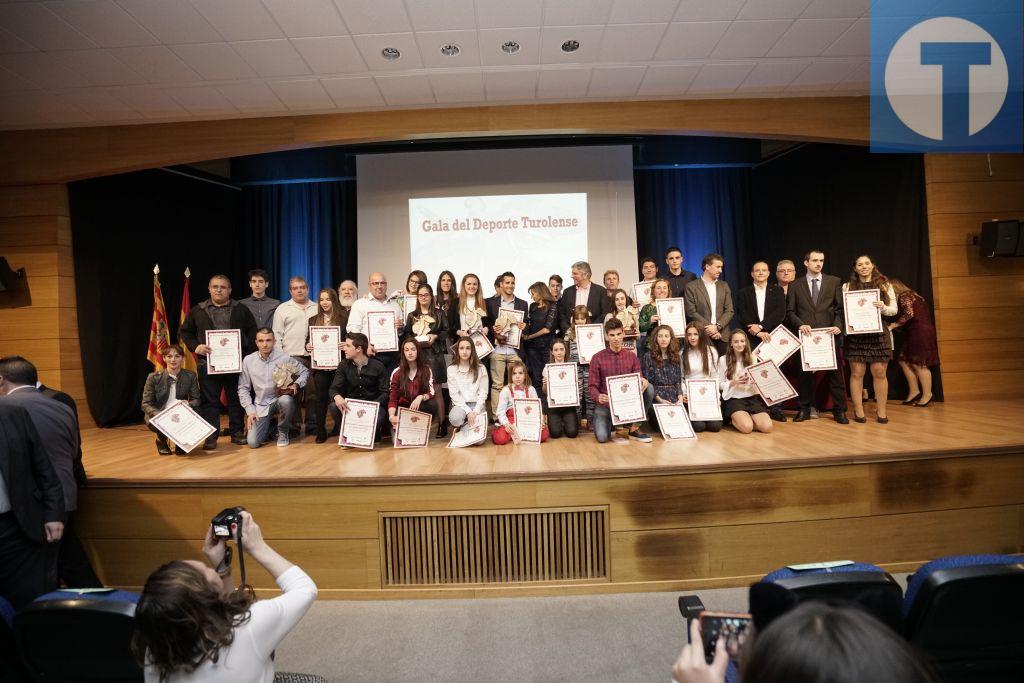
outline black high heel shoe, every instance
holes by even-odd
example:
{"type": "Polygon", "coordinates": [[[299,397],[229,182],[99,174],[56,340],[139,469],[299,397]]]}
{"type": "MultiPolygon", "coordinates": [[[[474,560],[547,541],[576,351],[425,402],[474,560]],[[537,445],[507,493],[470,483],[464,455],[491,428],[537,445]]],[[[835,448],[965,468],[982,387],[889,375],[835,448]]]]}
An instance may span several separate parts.
{"type": "Polygon", "coordinates": [[[441,439],[446,438],[448,434],[448,427],[446,421],[442,421],[439,425],[436,434],[436,438],[441,439]]]}
{"type": "Polygon", "coordinates": [[[855,413],[852,418],[854,422],[861,423],[861,424],[866,423],[866,416],[857,416],[855,413]]]}
{"type": "Polygon", "coordinates": [[[906,400],[902,401],[902,405],[915,405],[922,395],[919,391],[918,393],[906,400]]]}
{"type": "Polygon", "coordinates": [[[917,407],[924,408],[929,406],[934,400],[934,396],[930,397],[928,401],[924,403],[915,403],[915,407],[917,407]]]}

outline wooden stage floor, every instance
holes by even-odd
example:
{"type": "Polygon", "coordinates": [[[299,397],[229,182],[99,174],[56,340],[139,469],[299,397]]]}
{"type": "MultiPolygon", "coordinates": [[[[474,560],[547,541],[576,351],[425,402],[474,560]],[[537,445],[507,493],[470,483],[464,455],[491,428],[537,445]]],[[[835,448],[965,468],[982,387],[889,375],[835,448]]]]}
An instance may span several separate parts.
{"type": "Polygon", "coordinates": [[[834,424],[830,414],[805,423],[774,423],[774,433],[744,435],[727,428],[718,434],[699,434],[697,441],[668,443],[655,434],[653,443],[598,444],[589,431],[574,439],[558,439],[539,446],[495,446],[489,442],[469,449],[446,449],[447,440],[433,440],[429,448],[400,450],[378,446],[374,451],[344,450],[333,443],[315,444],[309,436],[280,449],[273,443],[254,450],[220,439],[216,452],[195,451],[191,456],[157,456],[152,433],[142,426],[83,431],[84,463],[93,486],[275,486],[389,484],[577,479],[822,466],[1021,451],[1024,446],[1024,399],[935,404],[925,409],[896,405],[889,408],[890,423],[882,426],[874,421],[874,403],[867,404],[869,423],[834,424]]]}

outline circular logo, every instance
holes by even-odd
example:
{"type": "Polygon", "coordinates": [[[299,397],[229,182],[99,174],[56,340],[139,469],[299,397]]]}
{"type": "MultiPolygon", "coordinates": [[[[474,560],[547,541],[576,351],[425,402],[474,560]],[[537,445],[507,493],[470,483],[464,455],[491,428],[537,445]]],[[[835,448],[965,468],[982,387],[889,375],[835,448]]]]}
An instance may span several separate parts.
{"type": "Polygon", "coordinates": [[[921,43],[988,43],[991,47],[990,65],[969,65],[967,135],[974,135],[988,126],[1001,109],[1008,90],[1009,74],[1006,59],[997,42],[987,31],[975,23],[956,17],[939,17],[920,22],[909,29],[898,39],[888,56],[885,68],[885,87],[888,100],[899,119],[908,127],[924,137],[939,141],[943,141],[943,65],[921,63],[921,43]]]}

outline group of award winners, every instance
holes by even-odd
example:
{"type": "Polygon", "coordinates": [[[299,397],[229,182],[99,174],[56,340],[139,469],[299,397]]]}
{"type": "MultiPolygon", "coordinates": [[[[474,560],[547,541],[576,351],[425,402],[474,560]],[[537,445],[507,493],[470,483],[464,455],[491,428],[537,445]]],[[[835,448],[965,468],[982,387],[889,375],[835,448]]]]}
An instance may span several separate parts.
{"type": "Polygon", "coordinates": [[[654,258],[641,259],[638,283],[626,285],[617,271],[606,270],[599,285],[587,261],[572,263],[569,287],[557,274],[526,287],[528,300],[518,297],[516,274],[507,271],[486,284],[475,274],[440,273],[433,285],[424,271],[412,270],[400,288],[391,288],[383,272],[370,273],[365,296],[351,280],[319,290],[312,300],[304,277],[292,277],[286,302],[268,297],[269,274],[260,269],[249,271],[250,297],[234,300],[230,278],[217,274],[209,280],[209,298],[193,307],[179,329],[179,340],[197,357],[197,374],[182,368],[183,349],[172,345],[163,350],[166,368],[148,376],[141,405],[161,455],[215,449],[219,435],[256,449],[270,440],[284,447],[304,433],[320,444],[332,438],[344,447],[369,448],[387,438],[397,447],[424,446],[432,435],[454,446],[471,446],[489,438],[494,444],[537,443],[591,431],[598,441],[652,441],[645,424],[668,440],[732,427],[740,433],[771,432],[774,423],[788,420],[782,408],[796,408],[795,423],[830,410],[836,423],[867,422],[868,383],[873,391],[876,423],[887,424],[888,366],[893,357],[893,328],[906,333],[897,360],[910,386],[904,405],[929,406],[933,401],[930,367],[938,363],[935,331],[926,301],[903,283],[883,275],[869,255],[857,256],[846,280],[824,273],[825,253],[812,249],[804,256],[802,277],[791,259],[777,262],[773,283],[768,262],[752,264],[749,284],[734,295],[722,277],[724,258],[714,252],[701,258],[699,274],[684,270],[682,250],[673,246],[664,254],[664,272],[654,258]],[[228,427],[219,430],[222,396],[226,396],[228,427]],[[816,378],[828,383],[828,395],[816,397],[816,378]],[[849,383],[844,382],[843,362],[849,365],[849,383]],[[848,418],[847,387],[853,410],[848,418]]]}

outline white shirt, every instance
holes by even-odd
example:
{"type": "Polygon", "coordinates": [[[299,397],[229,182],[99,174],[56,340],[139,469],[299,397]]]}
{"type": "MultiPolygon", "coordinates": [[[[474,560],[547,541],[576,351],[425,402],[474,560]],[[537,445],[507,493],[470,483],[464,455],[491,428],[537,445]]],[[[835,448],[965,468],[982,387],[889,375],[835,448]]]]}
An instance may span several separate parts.
{"type": "Polygon", "coordinates": [[[447,380],[451,403],[451,407],[458,407],[469,413],[468,403],[474,403],[476,412],[484,411],[489,392],[489,382],[487,372],[482,364],[478,364],[477,371],[477,378],[475,382],[469,369],[462,370],[456,365],[452,365],[447,368],[447,380]]]}
{"type": "Polygon", "coordinates": [[[524,389],[514,388],[510,385],[505,385],[499,394],[498,405],[495,416],[499,424],[503,426],[510,424],[510,421],[507,415],[508,410],[514,408],[514,398],[538,398],[537,391],[532,385],[524,389]]]}
{"type": "Polygon", "coordinates": [[[588,288],[584,289],[577,287],[575,295],[576,297],[575,302],[575,306],[588,306],[589,293],[590,289],[589,283],[587,287],[588,288]]]}
{"type": "MultiPolygon", "coordinates": [[[[732,380],[726,377],[728,359],[725,355],[719,359],[718,366],[718,378],[723,400],[727,400],[731,398],[743,398],[759,395],[755,386],[753,383],[736,387],[731,385],[732,380]]],[[[734,378],[741,376],[746,369],[742,361],[737,361],[734,378]]]]}
{"type": "Polygon", "coordinates": [[[273,329],[276,342],[274,346],[287,354],[293,356],[309,356],[305,348],[309,318],[315,313],[318,305],[309,299],[303,306],[291,299],[280,304],[275,311],[273,321],[273,329]]]}
{"type": "Polygon", "coordinates": [[[755,283],[754,288],[756,303],[758,319],[759,322],[764,320],[765,303],[766,297],[767,283],[762,286],[755,283]]]}
{"type": "Polygon", "coordinates": [[[707,350],[708,362],[708,372],[706,375],[703,370],[703,362],[699,350],[691,348],[685,351],[690,368],[689,372],[685,372],[685,366],[681,366],[682,373],[681,392],[685,397],[687,393],[686,380],[691,379],[717,379],[717,368],[718,356],[717,351],[713,348],[709,347],[707,350]]]}
{"type": "Polygon", "coordinates": [[[370,312],[394,310],[397,320],[404,325],[405,317],[401,308],[396,300],[377,300],[371,293],[366,296],[358,299],[352,305],[346,331],[350,333],[360,333],[367,334],[368,325],[366,316],[370,312]]]}
{"type": "Polygon", "coordinates": [[[702,277],[701,280],[707,292],[707,294],[710,304],[710,324],[717,324],[717,292],[716,281],[709,282],[702,277]]]}
{"type": "Polygon", "coordinates": [[[819,295],[820,295],[821,287],[823,282],[823,278],[821,272],[817,275],[812,275],[811,273],[807,273],[805,277],[808,285],[809,292],[813,295],[814,289],[814,281],[817,280],[818,284],[819,295]]]}
{"type": "MultiPolygon", "coordinates": [[[[168,679],[171,683],[198,682],[249,683],[273,683],[275,666],[270,656],[283,639],[305,614],[317,596],[317,589],[311,578],[297,566],[293,566],[276,579],[283,594],[274,598],[252,603],[250,620],[234,628],[234,641],[228,646],[220,649],[217,662],[205,661],[192,673],[175,672],[168,679]]],[[[158,670],[148,665],[145,669],[145,682],[158,683],[160,679],[158,670]]]]}
{"type": "Polygon", "coordinates": [[[176,395],[176,385],[178,380],[178,376],[172,375],[168,372],[167,375],[170,383],[168,396],[162,408],[163,411],[178,402],[176,395]]]}

